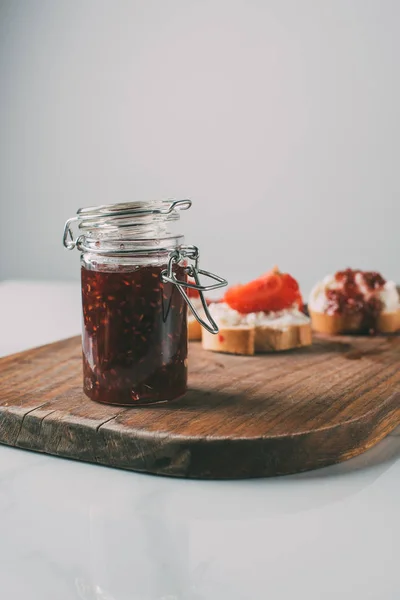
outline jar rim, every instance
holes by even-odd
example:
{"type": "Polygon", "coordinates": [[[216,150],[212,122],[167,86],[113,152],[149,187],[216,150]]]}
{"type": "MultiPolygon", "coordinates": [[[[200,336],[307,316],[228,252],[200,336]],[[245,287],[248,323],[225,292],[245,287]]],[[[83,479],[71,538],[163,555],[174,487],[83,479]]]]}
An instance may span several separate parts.
{"type": "Polygon", "coordinates": [[[125,257],[140,255],[160,255],[167,254],[179,247],[184,242],[184,236],[180,234],[171,234],[166,234],[161,237],[151,238],[141,237],[143,238],[106,238],[100,239],[97,237],[89,237],[81,236],[77,243],[77,247],[81,252],[93,254],[97,254],[102,256],[125,257]]]}
{"type": "Polygon", "coordinates": [[[64,228],[63,243],[68,250],[76,247],[79,239],[81,243],[83,238],[96,232],[113,235],[128,229],[147,233],[147,237],[155,231],[159,234],[166,232],[165,226],[167,222],[179,220],[179,211],[189,209],[192,204],[190,199],[176,200],[146,201],[93,206],[78,209],[76,216],[67,221],[64,228]],[[76,239],[72,230],[73,222],[77,225],[81,233],[76,239]]]}
{"type": "Polygon", "coordinates": [[[78,209],[77,214],[77,218],[80,229],[120,227],[128,227],[133,225],[139,219],[151,217],[162,220],[170,221],[179,219],[179,211],[189,209],[192,203],[190,199],[178,200],[142,201],[124,203],[120,203],[87,207],[78,209]]]}

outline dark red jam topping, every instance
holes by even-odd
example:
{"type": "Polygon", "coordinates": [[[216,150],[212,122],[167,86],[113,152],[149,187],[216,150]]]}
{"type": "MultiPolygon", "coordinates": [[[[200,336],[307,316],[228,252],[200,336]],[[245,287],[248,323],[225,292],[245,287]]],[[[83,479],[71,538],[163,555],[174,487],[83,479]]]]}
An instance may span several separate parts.
{"type": "Polygon", "coordinates": [[[386,282],[386,280],[377,272],[370,271],[372,272],[349,269],[337,272],[335,276],[336,281],[341,282],[346,286],[353,285],[357,286],[356,281],[356,275],[359,274],[361,275],[363,280],[364,286],[368,288],[369,291],[379,290],[383,288],[386,282]]]}
{"type": "Polygon", "coordinates": [[[377,293],[384,287],[386,280],[377,272],[365,272],[358,270],[346,269],[335,274],[335,279],[341,285],[336,289],[327,290],[326,295],[328,302],[327,314],[353,315],[357,314],[361,315],[361,321],[360,330],[367,332],[373,331],[376,327],[377,319],[384,306],[377,293]],[[361,278],[361,287],[359,284],[361,278]]]}
{"type": "MultiPolygon", "coordinates": [[[[187,382],[187,306],[175,285],[160,282],[160,273],[166,266],[145,266],[128,271],[122,267],[113,272],[89,270],[82,266],[83,336],[83,354],[84,392],[93,400],[105,403],[124,405],[135,405],[170,400],[185,393],[187,382]]],[[[185,281],[186,275],[183,267],[175,267],[177,278],[185,281]]]]}

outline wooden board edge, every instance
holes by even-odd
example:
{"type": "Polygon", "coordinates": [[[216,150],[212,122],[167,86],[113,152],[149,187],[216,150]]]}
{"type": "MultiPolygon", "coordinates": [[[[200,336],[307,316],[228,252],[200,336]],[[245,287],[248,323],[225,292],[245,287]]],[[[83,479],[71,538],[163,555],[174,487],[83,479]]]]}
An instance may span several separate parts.
{"type": "Polygon", "coordinates": [[[399,394],[395,393],[386,402],[379,406],[377,412],[370,411],[360,419],[290,437],[260,439],[212,440],[203,441],[194,439],[170,438],[166,435],[152,436],[148,433],[122,436],[120,431],[116,431],[114,418],[94,428],[83,425],[71,427],[68,423],[57,421],[52,422],[24,415],[15,425],[19,427],[19,434],[11,444],[4,434],[4,428],[0,433],[0,443],[47,454],[121,469],[175,477],[199,479],[244,479],[288,475],[324,467],[347,460],[365,452],[384,438],[400,424],[399,394]],[[27,426],[26,418],[31,431],[36,431],[36,442],[31,440],[28,446],[20,437],[24,420],[27,426]],[[341,451],[336,451],[339,443],[341,451]]]}

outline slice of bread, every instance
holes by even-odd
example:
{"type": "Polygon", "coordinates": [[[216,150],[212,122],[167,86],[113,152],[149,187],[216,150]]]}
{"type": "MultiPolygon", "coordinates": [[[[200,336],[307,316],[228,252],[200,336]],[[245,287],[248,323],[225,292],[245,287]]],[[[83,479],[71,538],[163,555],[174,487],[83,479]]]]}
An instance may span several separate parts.
{"type": "Polygon", "coordinates": [[[307,323],[294,325],[289,326],[283,330],[266,326],[259,326],[255,328],[255,352],[280,351],[307,346],[312,344],[312,336],[311,323],[307,323]]]}
{"type": "Polygon", "coordinates": [[[266,326],[244,327],[221,327],[218,334],[214,335],[204,330],[202,334],[203,349],[219,352],[246,355],[253,355],[257,352],[272,352],[292,349],[310,345],[312,342],[312,335],[310,323],[305,323],[298,325],[291,325],[284,329],[279,329],[266,326]]]}
{"type": "Polygon", "coordinates": [[[377,322],[377,331],[383,333],[394,333],[400,330],[400,309],[395,312],[382,312],[379,316],[377,322]]]}
{"type": "Polygon", "coordinates": [[[188,321],[187,323],[188,327],[188,338],[190,341],[194,341],[201,340],[202,338],[202,327],[200,323],[193,317],[188,316],[188,321]]]}
{"type": "Polygon", "coordinates": [[[219,334],[213,334],[204,329],[202,333],[202,344],[204,349],[218,352],[222,352],[234,354],[249,355],[253,355],[255,352],[255,328],[251,327],[236,327],[224,328],[225,327],[219,329],[219,334]]]}
{"type": "MultiPolygon", "coordinates": [[[[349,333],[361,333],[362,318],[362,314],[346,315],[329,315],[325,313],[310,311],[309,312],[312,323],[312,329],[319,333],[334,335],[349,333]]],[[[395,312],[383,312],[379,315],[374,329],[379,333],[393,333],[400,330],[400,309],[395,312]]]]}

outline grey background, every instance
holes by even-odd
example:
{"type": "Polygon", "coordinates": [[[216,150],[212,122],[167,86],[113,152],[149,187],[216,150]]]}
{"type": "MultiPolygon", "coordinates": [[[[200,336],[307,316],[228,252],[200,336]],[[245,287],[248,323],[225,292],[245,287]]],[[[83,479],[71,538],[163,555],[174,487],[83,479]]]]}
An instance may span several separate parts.
{"type": "Polygon", "coordinates": [[[108,0],[0,0],[0,279],[78,279],[78,255],[63,251],[61,240],[63,224],[80,206],[132,200],[190,196],[195,206],[183,216],[180,227],[189,242],[200,245],[204,267],[217,270],[232,282],[249,279],[277,264],[297,276],[305,292],[325,273],[348,266],[381,270],[385,276],[400,281],[398,224],[400,180],[398,172],[400,136],[398,109],[400,102],[399,51],[400,2],[395,0],[108,0]]]}

